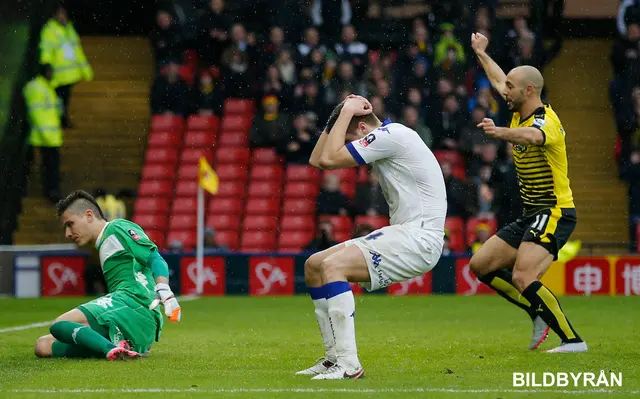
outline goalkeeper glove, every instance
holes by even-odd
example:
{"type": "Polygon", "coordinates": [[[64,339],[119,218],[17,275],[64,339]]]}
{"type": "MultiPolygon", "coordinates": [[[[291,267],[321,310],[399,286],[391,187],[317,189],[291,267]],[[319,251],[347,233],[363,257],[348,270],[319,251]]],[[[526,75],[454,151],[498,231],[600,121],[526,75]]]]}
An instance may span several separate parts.
{"type": "Polygon", "coordinates": [[[179,322],[181,318],[181,309],[179,304],[173,293],[168,285],[164,283],[159,283],[155,285],[156,298],[152,302],[149,308],[152,310],[154,309],[162,302],[164,309],[165,313],[168,317],[170,321],[179,322]]]}

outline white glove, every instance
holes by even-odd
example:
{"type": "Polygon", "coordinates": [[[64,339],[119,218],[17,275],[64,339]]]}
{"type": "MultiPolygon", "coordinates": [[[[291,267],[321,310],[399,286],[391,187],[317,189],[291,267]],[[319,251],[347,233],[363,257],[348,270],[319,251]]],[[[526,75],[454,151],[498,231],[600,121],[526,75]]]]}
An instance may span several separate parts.
{"type": "Polygon", "coordinates": [[[154,310],[162,301],[165,313],[168,317],[170,321],[179,322],[181,318],[181,309],[179,304],[173,293],[168,285],[164,283],[159,283],[155,285],[156,298],[152,302],[149,309],[154,310]]]}

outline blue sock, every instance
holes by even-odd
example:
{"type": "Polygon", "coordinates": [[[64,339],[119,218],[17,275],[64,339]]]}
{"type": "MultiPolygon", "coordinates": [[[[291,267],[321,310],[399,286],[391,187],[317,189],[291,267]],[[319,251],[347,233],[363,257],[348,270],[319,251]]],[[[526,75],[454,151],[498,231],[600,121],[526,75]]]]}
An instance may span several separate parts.
{"type": "Polygon", "coordinates": [[[351,291],[351,287],[349,283],[345,281],[336,281],[324,285],[323,287],[325,290],[327,300],[331,298],[346,292],[351,291]]]}

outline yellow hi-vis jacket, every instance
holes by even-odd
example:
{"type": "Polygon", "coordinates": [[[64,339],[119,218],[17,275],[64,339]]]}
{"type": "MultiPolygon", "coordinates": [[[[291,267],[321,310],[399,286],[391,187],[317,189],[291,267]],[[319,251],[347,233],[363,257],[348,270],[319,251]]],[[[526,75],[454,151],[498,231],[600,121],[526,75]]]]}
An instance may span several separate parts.
{"type": "Polygon", "coordinates": [[[40,45],[40,64],[51,64],[54,70],[52,83],[53,87],[68,85],[76,83],[82,80],[93,80],[93,71],[88,63],[81,46],[80,40],[71,22],[63,25],[54,19],[50,19],[43,28],[41,32],[40,45]]]}
{"type": "Polygon", "coordinates": [[[54,89],[48,80],[42,76],[38,76],[27,83],[23,90],[23,94],[26,102],[28,117],[31,128],[29,139],[31,145],[35,147],[61,147],[63,139],[63,133],[61,127],[61,123],[62,105],[54,89]]]}

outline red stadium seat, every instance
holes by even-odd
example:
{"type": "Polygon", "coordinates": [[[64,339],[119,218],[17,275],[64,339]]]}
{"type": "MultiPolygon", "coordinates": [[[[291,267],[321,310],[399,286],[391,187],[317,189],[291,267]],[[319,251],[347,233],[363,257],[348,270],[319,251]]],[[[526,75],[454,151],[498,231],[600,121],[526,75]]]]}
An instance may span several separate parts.
{"type": "Polygon", "coordinates": [[[176,164],[178,160],[178,153],[177,149],[173,148],[149,148],[146,152],[146,164],[158,164],[156,163],[165,164],[176,164]]]}
{"type": "Polygon", "coordinates": [[[245,211],[246,214],[257,215],[279,215],[279,201],[272,199],[253,199],[249,199],[246,206],[245,211]]]}
{"type": "Polygon", "coordinates": [[[191,197],[179,197],[174,199],[172,206],[171,215],[179,214],[197,214],[197,200],[195,196],[191,197]]]}
{"type": "Polygon", "coordinates": [[[142,179],[145,180],[151,179],[152,180],[172,180],[175,176],[175,167],[170,164],[144,164],[142,171],[142,179]]]}
{"type": "Polygon", "coordinates": [[[281,164],[283,159],[278,155],[274,149],[270,148],[258,148],[253,151],[252,160],[252,164],[281,164]]]}
{"type": "Polygon", "coordinates": [[[311,199],[297,198],[288,198],[284,200],[283,209],[283,213],[286,215],[313,215],[316,210],[316,201],[311,199]]]}
{"type": "Polygon", "coordinates": [[[316,225],[315,221],[313,216],[309,215],[305,216],[299,215],[286,215],[281,218],[280,225],[280,230],[287,231],[301,231],[314,232],[316,225]]]}
{"type": "Polygon", "coordinates": [[[215,171],[221,181],[238,181],[245,182],[248,178],[248,166],[244,165],[228,164],[220,164],[216,166],[215,171]]]}
{"type": "Polygon", "coordinates": [[[490,236],[496,233],[497,229],[497,220],[494,218],[488,219],[472,218],[468,218],[466,225],[466,240],[467,246],[471,246],[474,241],[476,237],[476,229],[480,224],[484,224],[488,225],[489,229],[489,234],[490,236]]]}
{"type": "Polygon", "coordinates": [[[164,230],[154,229],[145,229],[145,232],[150,240],[157,246],[160,248],[164,248],[165,242],[164,234],[164,230]]]}
{"type": "Polygon", "coordinates": [[[292,198],[298,198],[300,197],[314,199],[318,196],[319,190],[318,185],[314,183],[304,182],[287,182],[285,186],[285,197],[292,198]]]}
{"type": "Polygon", "coordinates": [[[438,151],[434,151],[434,154],[439,163],[447,162],[451,163],[453,167],[464,167],[464,160],[461,154],[454,150],[440,150],[438,151]]]}
{"type": "Polygon", "coordinates": [[[205,131],[188,131],[185,136],[185,148],[211,148],[215,146],[216,140],[216,136],[214,133],[205,131]]]}
{"type": "Polygon", "coordinates": [[[167,220],[165,215],[155,214],[136,214],[132,221],[142,227],[145,231],[150,230],[158,230],[165,231],[167,224],[167,220]]]}
{"type": "Polygon", "coordinates": [[[314,235],[312,232],[294,231],[285,231],[280,234],[278,241],[278,251],[285,252],[301,252],[312,240],[314,235]]]}
{"type": "Polygon", "coordinates": [[[465,181],[466,179],[466,171],[465,167],[461,166],[455,166],[452,171],[452,175],[458,179],[465,181]]]}
{"type": "Polygon", "coordinates": [[[278,221],[277,217],[273,216],[255,215],[249,215],[244,218],[242,225],[242,229],[245,231],[253,230],[270,231],[275,231],[278,225],[278,221]]]}
{"type": "Polygon", "coordinates": [[[213,152],[211,148],[186,148],[182,151],[180,159],[180,163],[184,165],[191,164],[198,164],[201,157],[204,156],[210,164],[212,160],[212,154],[213,152]]]}
{"type": "Polygon", "coordinates": [[[170,246],[172,242],[176,241],[180,242],[185,250],[193,250],[196,245],[196,230],[195,229],[191,230],[182,230],[170,231],[167,237],[166,242],[166,246],[170,246]]]}
{"type": "Polygon", "coordinates": [[[226,164],[242,164],[246,165],[249,164],[250,158],[250,150],[247,148],[224,148],[216,152],[216,159],[217,163],[226,164]]]}
{"type": "Polygon", "coordinates": [[[239,147],[246,148],[249,144],[249,138],[247,133],[238,131],[227,131],[221,133],[219,139],[218,143],[220,148],[239,147]]]}
{"type": "Polygon", "coordinates": [[[178,180],[195,180],[198,178],[199,170],[199,164],[186,164],[184,165],[180,165],[178,169],[178,180]]]}
{"type": "Polygon", "coordinates": [[[362,166],[358,167],[356,182],[357,184],[361,184],[368,183],[369,179],[369,175],[368,168],[365,166],[362,166]]]}
{"type": "Polygon", "coordinates": [[[333,215],[320,215],[318,220],[329,220],[332,224],[334,228],[334,231],[339,232],[351,232],[353,227],[352,219],[347,216],[333,215]]]}
{"type": "Polygon", "coordinates": [[[252,181],[262,181],[266,180],[271,181],[281,181],[283,178],[283,168],[278,165],[257,165],[252,168],[250,177],[252,181]]]}
{"type": "Polygon", "coordinates": [[[153,115],[151,121],[151,131],[164,131],[175,132],[179,133],[183,131],[184,125],[184,120],[181,116],[165,115],[153,115]]]}
{"type": "Polygon", "coordinates": [[[219,120],[216,116],[210,115],[191,115],[187,121],[187,130],[192,131],[202,131],[211,132],[215,133],[219,126],[219,120]]]}
{"type": "Polygon", "coordinates": [[[318,182],[320,178],[320,171],[316,168],[306,165],[289,165],[286,169],[286,181],[303,181],[318,182]]]}
{"type": "Polygon", "coordinates": [[[170,216],[169,228],[171,231],[178,230],[188,230],[197,231],[197,215],[193,214],[175,214],[170,216]]]}
{"type": "Polygon", "coordinates": [[[198,70],[198,58],[196,50],[190,49],[184,51],[184,65],[188,66],[191,70],[196,71],[198,70]]]}
{"type": "Polygon", "coordinates": [[[239,215],[243,213],[243,200],[236,198],[222,198],[215,196],[209,203],[208,210],[207,214],[227,214],[225,215],[235,214],[239,215]]]}
{"type": "Polygon", "coordinates": [[[346,168],[344,169],[328,170],[324,171],[323,176],[331,175],[335,175],[339,177],[341,183],[355,183],[357,171],[356,168],[346,168]]]}
{"type": "Polygon", "coordinates": [[[228,181],[221,181],[219,186],[219,190],[216,196],[218,198],[230,197],[240,199],[244,199],[246,196],[246,182],[228,181]]]}
{"type": "Polygon", "coordinates": [[[447,217],[445,223],[445,229],[446,229],[448,233],[455,232],[457,232],[464,233],[465,223],[462,217],[447,217]]]}
{"type": "Polygon", "coordinates": [[[186,180],[177,182],[175,192],[176,197],[194,197],[197,195],[198,185],[197,181],[194,179],[190,181],[186,180]]]}
{"type": "Polygon", "coordinates": [[[383,216],[357,216],[355,220],[355,224],[368,224],[372,226],[376,230],[382,227],[390,225],[389,224],[388,218],[383,216]]]}
{"type": "Polygon", "coordinates": [[[334,238],[336,242],[341,243],[346,241],[352,238],[351,236],[351,232],[345,232],[347,231],[343,232],[335,232],[334,234],[334,238]]]}
{"type": "Polygon", "coordinates": [[[355,182],[351,181],[353,182],[342,182],[340,185],[340,191],[344,194],[351,199],[353,199],[355,195],[356,190],[356,186],[355,182]]]}
{"type": "Polygon", "coordinates": [[[169,210],[170,202],[169,198],[147,197],[139,196],[136,200],[134,206],[134,215],[147,214],[157,214],[166,215],[169,210]]]}
{"type": "Polygon", "coordinates": [[[227,246],[231,250],[237,250],[239,247],[239,235],[237,231],[216,231],[216,240],[219,244],[223,244],[227,246]]]}
{"type": "Polygon", "coordinates": [[[216,231],[221,230],[233,230],[237,231],[240,227],[241,220],[239,215],[217,214],[211,214],[207,216],[206,226],[212,227],[216,229],[216,231]]]}
{"type": "Polygon", "coordinates": [[[173,195],[173,186],[170,181],[162,180],[143,180],[140,184],[138,190],[138,195],[143,196],[150,196],[169,197],[173,195]]]}
{"type": "Polygon", "coordinates": [[[252,181],[249,186],[249,197],[257,197],[274,198],[272,199],[280,198],[282,190],[282,184],[278,181],[252,181]]]}
{"type": "Polygon", "coordinates": [[[252,120],[251,116],[243,115],[225,115],[222,122],[222,131],[241,131],[246,132],[250,129],[252,124],[252,120]]]}
{"type": "Polygon", "coordinates": [[[445,229],[447,236],[449,240],[449,247],[452,251],[457,252],[464,252],[467,246],[465,242],[465,224],[463,219],[459,217],[447,217],[445,223],[445,229]]]}
{"type": "Polygon", "coordinates": [[[276,238],[275,231],[267,232],[269,231],[245,231],[242,236],[242,241],[241,248],[243,251],[250,252],[271,251],[275,250],[276,238]]]}
{"type": "Polygon", "coordinates": [[[230,98],[225,101],[224,108],[223,112],[225,116],[234,114],[249,115],[253,114],[255,106],[254,102],[252,100],[240,99],[234,99],[230,98]]]}
{"type": "Polygon", "coordinates": [[[182,142],[182,135],[176,132],[158,131],[150,131],[148,138],[148,144],[150,148],[175,148],[180,146],[182,142]]]}

